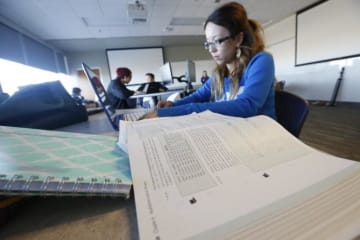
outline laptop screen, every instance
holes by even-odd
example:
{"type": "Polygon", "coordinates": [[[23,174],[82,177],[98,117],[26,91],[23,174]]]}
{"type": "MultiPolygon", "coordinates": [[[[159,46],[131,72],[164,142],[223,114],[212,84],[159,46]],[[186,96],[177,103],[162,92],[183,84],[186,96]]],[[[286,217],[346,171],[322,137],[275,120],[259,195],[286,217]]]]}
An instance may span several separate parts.
{"type": "Polygon", "coordinates": [[[97,76],[87,64],[83,63],[82,62],[82,67],[84,71],[87,78],[95,92],[96,95],[99,101],[101,106],[106,114],[114,129],[118,129],[112,118],[112,117],[115,113],[115,111],[111,105],[108,100],[107,93],[105,89],[100,80],[99,76],[97,76]]]}

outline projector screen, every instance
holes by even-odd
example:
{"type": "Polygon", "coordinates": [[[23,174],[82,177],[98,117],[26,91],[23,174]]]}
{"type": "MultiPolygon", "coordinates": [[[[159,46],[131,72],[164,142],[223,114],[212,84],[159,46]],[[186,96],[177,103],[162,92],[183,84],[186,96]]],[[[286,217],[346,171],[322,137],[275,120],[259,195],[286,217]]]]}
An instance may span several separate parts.
{"type": "Polygon", "coordinates": [[[111,79],[116,79],[116,69],[119,67],[125,67],[129,68],[132,72],[132,80],[129,84],[131,85],[134,84],[145,83],[145,74],[149,72],[155,74],[155,80],[160,82],[160,67],[164,64],[163,47],[158,47],[156,48],[145,48],[123,49],[107,49],[106,51],[111,79]]]}
{"type": "Polygon", "coordinates": [[[298,66],[346,58],[360,56],[360,29],[359,25],[360,21],[360,0],[329,0],[323,1],[318,4],[297,13],[296,16],[296,44],[295,65],[298,66]]]}

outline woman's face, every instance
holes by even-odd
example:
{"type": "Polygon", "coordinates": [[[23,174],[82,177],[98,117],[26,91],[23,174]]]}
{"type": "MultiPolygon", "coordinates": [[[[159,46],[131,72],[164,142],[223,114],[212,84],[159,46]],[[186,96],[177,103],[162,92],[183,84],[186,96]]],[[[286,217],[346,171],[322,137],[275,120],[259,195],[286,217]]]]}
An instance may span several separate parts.
{"type": "Polygon", "coordinates": [[[237,47],[241,44],[238,37],[234,38],[226,38],[231,36],[229,30],[219,25],[217,25],[211,22],[208,22],[205,29],[206,40],[208,43],[208,49],[213,58],[217,64],[232,64],[235,59],[237,47]],[[218,42],[218,40],[222,40],[222,41],[218,42]],[[227,39],[223,40],[222,39],[227,39]]]}
{"type": "Polygon", "coordinates": [[[123,79],[124,83],[128,84],[130,82],[132,78],[132,76],[126,76],[123,78],[124,80],[123,79]]]}

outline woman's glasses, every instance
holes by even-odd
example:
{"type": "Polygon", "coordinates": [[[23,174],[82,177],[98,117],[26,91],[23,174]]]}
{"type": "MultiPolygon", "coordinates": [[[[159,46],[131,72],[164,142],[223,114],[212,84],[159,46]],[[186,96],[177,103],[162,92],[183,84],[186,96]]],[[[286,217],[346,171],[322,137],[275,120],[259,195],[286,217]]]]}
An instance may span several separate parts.
{"type": "Polygon", "coordinates": [[[220,45],[225,41],[233,37],[229,36],[228,36],[226,37],[214,40],[213,42],[205,41],[204,44],[204,48],[208,50],[211,48],[209,47],[215,47],[216,49],[222,46],[220,45]]]}

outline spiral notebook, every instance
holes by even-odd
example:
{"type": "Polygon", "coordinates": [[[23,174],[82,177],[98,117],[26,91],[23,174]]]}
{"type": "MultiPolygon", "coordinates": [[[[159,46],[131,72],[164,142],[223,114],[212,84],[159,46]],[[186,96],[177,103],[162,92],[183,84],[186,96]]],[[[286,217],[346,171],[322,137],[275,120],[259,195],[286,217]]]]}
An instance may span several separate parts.
{"type": "Polygon", "coordinates": [[[67,195],[74,196],[78,195],[103,196],[118,196],[129,197],[131,187],[132,183],[128,155],[117,147],[114,137],[74,133],[23,128],[0,126],[0,195],[67,195]]]}

